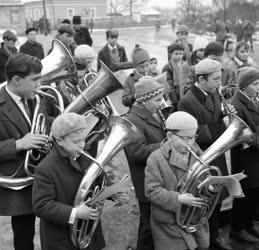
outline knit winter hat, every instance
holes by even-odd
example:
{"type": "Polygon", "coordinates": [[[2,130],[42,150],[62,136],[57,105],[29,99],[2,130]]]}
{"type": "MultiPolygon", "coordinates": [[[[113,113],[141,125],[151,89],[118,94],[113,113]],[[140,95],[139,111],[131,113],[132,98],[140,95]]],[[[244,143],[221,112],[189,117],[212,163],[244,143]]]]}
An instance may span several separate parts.
{"type": "Polygon", "coordinates": [[[198,75],[203,75],[212,73],[216,72],[221,71],[221,66],[220,62],[217,61],[212,59],[206,58],[202,60],[197,64],[195,66],[195,74],[198,75]]]}
{"type": "Polygon", "coordinates": [[[188,34],[189,33],[189,29],[188,26],[184,25],[179,25],[178,29],[177,30],[176,34],[182,32],[186,32],[188,34]]]}
{"type": "Polygon", "coordinates": [[[135,68],[140,64],[144,62],[149,61],[150,59],[149,53],[144,49],[140,48],[135,48],[132,55],[132,59],[133,67],[135,68]]]}
{"type": "Polygon", "coordinates": [[[241,90],[249,85],[254,82],[254,81],[259,79],[259,71],[254,68],[250,67],[244,67],[239,69],[237,77],[237,83],[240,90],[241,88],[241,90]]]}
{"type": "Polygon", "coordinates": [[[75,32],[73,28],[70,24],[66,23],[62,23],[58,28],[58,30],[57,30],[59,34],[67,33],[68,34],[71,36],[74,36],[75,32]]]}
{"type": "Polygon", "coordinates": [[[208,40],[202,37],[199,37],[195,38],[193,45],[193,52],[198,50],[201,49],[205,49],[208,44],[208,40]]]}
{"type": "Polygon", "coordinates": [[[51,131],[54,138],[61,138],[68,135],[81,129],[87,129],[88,125],[84,117],[84,116],[76,114],[77,113],[64,113],[60,115],[53,121],[51,128],[51,131]]]}
{"type": "Polygon", "coordinates": [[[181,111],[178,111],[173,113],[167,118],[166,123],[166,129],[171,130],[180,130],[181,135],[186,135],[186,136],[195,134],[198,127],[198,124],[196,118],[189,114],[189,113],[181,111]]]}
{"type": "Polygon", "coordinates": [[[141,77],[138,82],[134,85],[135,91],[135,96],[136,100],[138,103],[142,103],[147,101],[161,94],[162,95],[164,91],[164,89],[162,85],[155,81],[152,77],[148,76],[143,76],[145,77],[141,77]]]}
{"type": "Polygon", "coordinates": [[[74,56],[78,59],[81,60],[85,60],[94,59],[95,55],[96,56],[95,52],[93,48],[85,44],[83,44],[78,46],[77,46],[74,52],[74,56]]]}

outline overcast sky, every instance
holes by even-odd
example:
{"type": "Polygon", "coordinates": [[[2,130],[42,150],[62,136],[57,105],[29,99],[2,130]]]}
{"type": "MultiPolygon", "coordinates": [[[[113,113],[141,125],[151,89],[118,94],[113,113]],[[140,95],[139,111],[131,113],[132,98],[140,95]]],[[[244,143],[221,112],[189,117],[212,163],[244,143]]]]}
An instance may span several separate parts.
{"type": "MultiPolygon", "coordinates": [[[[165,6],[171,7],[175,7],[177,4],[178,0],[158,0],[160,1],[154,0],[150,0],[150,6],[156,6],[167,7],[165,6]]],[[[200,0],[201,3],[205,5],[211,5],[211,0],[200,0]]]]}

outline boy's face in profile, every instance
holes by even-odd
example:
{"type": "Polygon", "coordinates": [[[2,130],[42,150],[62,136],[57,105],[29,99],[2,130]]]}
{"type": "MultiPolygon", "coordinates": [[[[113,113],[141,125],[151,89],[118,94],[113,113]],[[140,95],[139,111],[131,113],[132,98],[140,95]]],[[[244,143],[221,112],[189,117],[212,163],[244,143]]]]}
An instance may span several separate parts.
{"type": "Polygon", "coordinates": [[[181,61],[182,61],[183,56],[184,52],[183,50],[175,50],[171,53],[170,60],[175,62],[177,63],[181,61]]]}
{"type": "Polygon", "coordinates": [[[57,138],[56,140],[59,146],[63,148],[63,149],[69,156],[74,157],[79,157],[81,151],[84,149],[86,136],[86,129],[81,129],[77,131],[70,134],[66,136],[61,138],[57,138]]]}
{"type": "Polygon", "coordinates": [[[187,132],[184,130],[178,130],[177,132],[175,131],[170,131],[167,133],[167,137],[171,142],[171,144],[176,151],[183,154],[187,152],[188,150],[186,146],[191,147],[194,145],[196,138],[196,134],[197,130],[191,130],[187,132]]]}
{"type": "Polygon", "coordinates": [[[150,63],[150,70],[152,73],[156,73],[157,71],[157,60],[151,60],[150,63]]]}
{"type": "Polygon", "coordinates": [[[150,62],[148,61],[146,61],[142,63],[137,66],[135,67],[137,68],[135,68],[138,74],[142,76],[143,76],[147,75],[150,69],[150,62]]]}

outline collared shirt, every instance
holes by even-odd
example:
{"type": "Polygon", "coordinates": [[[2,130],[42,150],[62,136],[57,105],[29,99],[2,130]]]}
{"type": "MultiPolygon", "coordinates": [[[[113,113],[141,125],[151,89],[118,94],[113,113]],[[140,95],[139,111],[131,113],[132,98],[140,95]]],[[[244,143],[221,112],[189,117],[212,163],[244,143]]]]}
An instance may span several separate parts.
{"type": "Polygon", "coordinates": [[[31,126],[31,121],[27,113],[21,100],[21,97],[15,94],[8,89],[8,86],[5,87],[7,92],[13,100],[18,106],[22,112],[24,116],[31,126]]]}
{"type": "Polygon", "coordinates": [[[117,45],[113,46],[115,47],[111,46],[108,42],[108,47],[110,51],[111,49],[111,51],[115,49],[117,50],[117,45]]]}

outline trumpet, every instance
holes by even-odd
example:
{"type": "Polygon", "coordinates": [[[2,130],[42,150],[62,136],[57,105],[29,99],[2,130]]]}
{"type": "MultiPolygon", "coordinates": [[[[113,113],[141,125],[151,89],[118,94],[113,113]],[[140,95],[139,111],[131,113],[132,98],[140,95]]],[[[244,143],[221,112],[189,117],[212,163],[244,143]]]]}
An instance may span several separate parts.
{"type": "MultiPolygon", "coordinates": [[[[60,113],[63,113],[64,109],[64,106],[63,99],[60,93],[54,88],[50,86],[45,85],[45,86],[38,87],[40,88],[35,92],[37,93],[35,96],[36,103],[33,116],[31,128],[31,134],[47,134],[47,124],[45,115],[42,113],[40,113],[40,96],[46,96],[53,99],[57,102],[57,109],[58,107],[60,113]],[[51,90],[56,96],[56,98],[52,95],[45,92],[42,90],[51,90]]],[[[24,165],[24,169],[27,175],[33,177],[34,173],[31,169],[35,169],[35,163],[39,162],[43,155],[45,155],[49,152],[52,147],[52,142],[50,141],[40,149],[36,150],[32,149],[27,151],[26,153],[24,165]]],[[[51,138],[51,134],[49,134],[49,138],[51,138]]]]}

